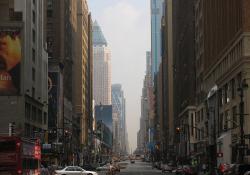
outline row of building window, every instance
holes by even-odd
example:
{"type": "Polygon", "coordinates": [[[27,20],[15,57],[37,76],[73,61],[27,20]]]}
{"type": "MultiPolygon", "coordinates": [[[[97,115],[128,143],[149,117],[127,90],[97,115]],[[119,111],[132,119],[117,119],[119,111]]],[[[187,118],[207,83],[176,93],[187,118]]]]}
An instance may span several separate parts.
{"type": "Polygon", "coordinates": [[[218,92],[219,104],[220,107],[228,103],[232,100],[236,98],[236,95],[237,89],[240,85],[242,77],[241,79],[241,73],[239,73],[236,78],[234,78],[229,82],[225,84],[222,88],[220,88],[218,92]]]}
{"type": "MultiPolygon", "coordinates": [[[[220,113],[217,123],[217,128],[218,134],[219,134],[228,130],[236,128],[239,126],[238,123],[239,119],[238,121],[239,116],[237,113],[237,106],[233,106],[231,110],[227,110],[223,113],[220,113]]],[[[202,108],[200,111],[196,112],[196,115],[192,114],[191,115],[191,131],[190,135],[195,137],[195,139],[200,140],[205,139],[203,138],[207,137],[206,133],[208,130],[208,124],[209,123],[205,122],[205,127],[197,128],[196,127],[199,122],[203,122],[204,116],[204,111],[202,108]]]]}
{"type": "Polygon", "coordinates": [[[239,115],[237,113],[237,106],[234,106],[231,110],[227,110],[223,113],[221,113],[219,118],[218,125],[218,132],[221,133],[231,129],[237,128],[238,126],[238,121],[239,115]]]}
{"type": "Polygon", "coordinates": [[[25,105],[25,117],[28,121],[37,122],[38,124],[42,124],[46,125],[47,123],[47,113],[45,112],[43,113],[41,109],[37,108],[37,107],[30,104],[26,102],[25,105]]]}
{"type": "Polygon", "coordinates": [[[27,123],[25,123],[25,130],[24,128],[25,132],[25,135],[26,137],[37,138],[37,137],[43,140],[45,139],[44,136],[44,130],[42,130],[42,129],[27,123]]]}

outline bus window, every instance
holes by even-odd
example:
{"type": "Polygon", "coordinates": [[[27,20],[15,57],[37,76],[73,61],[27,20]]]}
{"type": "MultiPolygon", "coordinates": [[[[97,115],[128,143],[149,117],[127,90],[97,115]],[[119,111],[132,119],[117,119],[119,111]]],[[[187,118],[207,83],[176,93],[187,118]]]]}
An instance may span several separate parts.
{"type": "Polygon", "coordinates": [[[22,164],[22,168],[25,169],[26,169],[27,165],[27,163],[26,159],[23,159],[22,164]]]}
{"type": "Polygon", "coordinates": [[[36,159],[30,159],[26,158],[22,160],[23,164],[22,165],[23,167],[22,168],[26,170],[32,170],[40,168],[39,167],[39,161],[36,159]]]}
{"type": "Polygon", "coordinates": [[[16,148],[16,142],[14,141],[3,141],[5,142],[0,142],[0,152],[6,152],[4,153],[9,152],[15,152],[16,148]]]}

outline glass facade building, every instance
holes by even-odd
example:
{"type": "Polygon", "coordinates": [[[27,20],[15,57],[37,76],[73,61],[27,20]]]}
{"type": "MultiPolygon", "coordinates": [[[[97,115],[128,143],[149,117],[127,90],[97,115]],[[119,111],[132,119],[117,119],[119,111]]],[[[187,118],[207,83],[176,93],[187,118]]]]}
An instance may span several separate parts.
{"type": "Polygon", "coordinates": [[[152,73],[152,77],[153,76],[158,72],[160,63],[161,63],[161,22],[164,11],[163,10],[164,5],[164,0],[151,0],[151,47],[152,65],[151,69],[152,73]]]}

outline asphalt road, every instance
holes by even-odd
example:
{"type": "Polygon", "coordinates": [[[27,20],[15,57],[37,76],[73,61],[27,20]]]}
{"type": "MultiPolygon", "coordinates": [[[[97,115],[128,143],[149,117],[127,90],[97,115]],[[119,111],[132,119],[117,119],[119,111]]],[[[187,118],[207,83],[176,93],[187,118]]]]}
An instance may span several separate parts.
{"type": "MultiPolygon", "coordinates": [[[[150,163],[143,162],[141,161],[137,161],[133,164],[132,164],[128,161],[124,163],[128,163],[127,164],[126,168],[121,170],[121,172],[116,174],[116,175],[172,175],[171,173],[169,174],[166,173],[164,174],[159,170],[155,169],[152,169],[152,167],[150,163]]],[[[105,173],[98,173],[101,175],[105,175],[105,173]]]]}

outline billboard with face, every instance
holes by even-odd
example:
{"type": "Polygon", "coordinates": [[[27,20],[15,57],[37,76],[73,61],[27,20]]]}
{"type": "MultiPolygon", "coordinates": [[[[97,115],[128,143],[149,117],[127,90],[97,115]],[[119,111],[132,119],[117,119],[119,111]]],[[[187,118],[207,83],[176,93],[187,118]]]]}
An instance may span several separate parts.
{"type": "Polygon", "coordinates": [[[21,50],[21,33],[20,29],[12,29],[0,28],[0,96],[3,96],[16,95],[20,93],[20,73],[21,55],[22,55],[21,50]]]}

